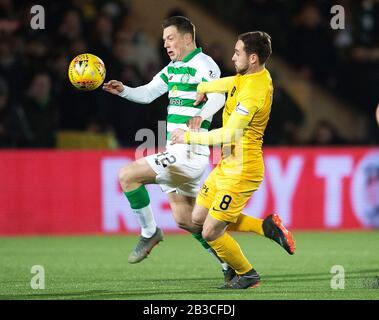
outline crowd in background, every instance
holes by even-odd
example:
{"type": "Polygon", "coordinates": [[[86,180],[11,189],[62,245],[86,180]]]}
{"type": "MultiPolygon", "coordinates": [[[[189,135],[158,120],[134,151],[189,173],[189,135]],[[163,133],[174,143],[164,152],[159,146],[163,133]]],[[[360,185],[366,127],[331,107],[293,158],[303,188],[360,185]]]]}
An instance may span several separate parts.
{"type": "MultiPolygon", "coordinates": [[[[56,146],[56,135],[59,130],[73,130],[93,132],[113,132],[120,147],[137,145],[134,134],[141,128],[150,128],[157,133],[158,127],[157,120],[165,120],[167,97],[163,96],[148,106],[136,104],[99,90],[89,93],[74,89],[68,81],[67,70],[70,59],[81,53],[90,52],[101,57],[107,68],[107,79],[117,79],[132,87],[147,83],[169,60],[162,46],[162,39],[151,39],[141,28],[141,21],[137,21],[128,1],[116,0],[103,1],[93,0],[39,1],[46,11],[46,30],[34,30],[30,28],[30,11],[33,1],[23,0],[16,1],[0,0],[0,148],[35,147],[51,148],[56,146]]],[[[345,8],[347,28],[331,34],[329,25],[331,1],[290,1],[280,1],[248,0],[243,3],[245,10],[238,12],[238,1],[199,1],[199,5],[208,7],[227,24],[240,31],[259,29],[268,31],[275,40],[274,51],[296,68],[301,76],[323,86],[365,113],[370,114],[378,101],[379,65],[379,3],[375,0],[353,1],[341,1],[345,8]]],[[[302,143],[298,133],[304,122],[303,111],[286,91],[276,85],[271,119],[264,142],[269,145],[297,145],[302,143]]],[[[331,123],[325,119],[318,124],[312,137],[307,143],[311,145],[339,145],[351,143],[342,138],[331,123]]],[[[225,66],[224,51],[220,42],[207,45],[205,50],[219,65],[224,76],[234,73],[225,66]]],[[[375,137],[376,124],[370,123],[371,128],[364,143],[378,142],[379,137],[375,137]]],[[[220,126],[220,113],[215,120],[214,127],[220,126]]]]}
{"type": "MultiPolygon", "coordinates": [[[[300,76],[322,86],[358,111],[367,116],[368,124],[367,137],[359,143],[379,143],[379,132],[378,125],[375,120],[375,109],[379,101],[379,0],[342,0],[338,1],[326,0],[248,0],[243,2],[244,10],[240,10],[240,3],[236,1],[221,0],[216,3],[211,0],[198,0],[199,4],[211,9],[213,13],[236,28],[241,32],[252,29],[267,31],[274,38],[273,50],[295,68],[300,76]],[[345,22],[344,29],[333,30],[330,23],[336,12],[331,13],[331,8],[336,4],[341,5],[344,10],[345,22]]],[[[324,136],[330,137],[327,144],[341,144],[352,143],[345,140],[338,134],[337,130],[326,118],[316,126],[314,136],[310,139],[309,144],[323,144],[324,136]]],[[[273,136],[278,137],[285,135],[289,128],[297,128],[300,123],[297,110],[293,110],[295,115],[288,118],[289,123],[283,123],[281,128],[272,126],[273,136]]],[[[283,120],[284,114],[273,115],[283,120]]],[[[279,112],[277,108],[273,108],[271,112],[279,112]]]]}
{"type": "Polygon", "coordinates": [[[139,29],[127,3],[123,1],[40,1],[46,12],[46,29],[33,31],[30,27],[30,8],[34,4],[30,1],[15,1],[0,0],[0,97],[0,144],[4,146],[29,147],[54,147],[56,143],[56,134],[58,130],[73,130],[95,132],[113,132],[120,146],[127,146],[136,144],[134,137],[137,130],[142,127],[157,128],[156,119],[164,120],[165,109],[157,107],[164,102],[156,101],[146,113],[147,106],[137,105],[106,93],[100,89],[89,93],[74,89],[68,81],[67,71],[70,60],[80,53],[90,52],[100,57],[106,65],[108,78],[117,79],[130,86],[138,86],[150,81],[152,77],[162,66],[156,44],[139,29]]]}

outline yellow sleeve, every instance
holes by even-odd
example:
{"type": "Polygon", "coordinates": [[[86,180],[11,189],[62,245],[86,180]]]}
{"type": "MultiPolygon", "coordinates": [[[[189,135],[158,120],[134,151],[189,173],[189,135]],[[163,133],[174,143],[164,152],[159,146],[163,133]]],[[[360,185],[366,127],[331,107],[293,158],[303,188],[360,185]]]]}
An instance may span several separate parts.
{"type": "Polygon", "coordinates": [[[228,121],[224,127],[212,130],[208,132],[191,132],[189,131],[185,132],[184,139],[185,143],[189,144],[194,143],[194,144],[211,145],[224,144],[232,142],[237,140],[243,135],[243,131],[248,125],[258,109],[257,107],[251,108],[249,114],[240,114],[244,111],[239,111],[238,104],[236,108],[229,117],[228,121]]]}
{"type": "Polygon", "coordinates": [[[235,76],[230,76],[232,77],[226,77],[215,80],[208,82],[201,82],[197,87],[197,91],[203,93],[213,93],[211,92],[218,93],[223,93],[228,92],[230,88],[234,81],[235,76]]]}
{"type": "Polygon", "coordinates": [[[184,141],[188,144],[193,143],[197,144],[212,145],[223,143],[229,143],[236,140],[240,137],[242,137],[243,131],[250,122],[257,111],[261,109],[264,104],[266,96],[268,91],[268,87],[255,88],[251,86],[247,85],[238,93],[236,107],[231,114],[225,126],[224,127],[206,132],[186,132],[184,136],[184,141]]]}

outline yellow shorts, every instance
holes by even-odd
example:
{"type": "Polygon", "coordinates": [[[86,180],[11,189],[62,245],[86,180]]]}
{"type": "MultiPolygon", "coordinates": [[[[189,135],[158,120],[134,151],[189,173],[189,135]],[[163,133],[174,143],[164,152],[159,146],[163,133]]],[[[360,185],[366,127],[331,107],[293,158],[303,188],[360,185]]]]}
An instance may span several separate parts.
{"type": "Polygon", "coordinates": [[[210,173],[196,198],[196,203],[208,209],[211,216],[218,220],[230,223],[235,223],[254,191],[258,190],[261,181],[252,181],[239,176],[235,176],[225,175],[220,165],[217,165],[215,169],[210,173]]]}

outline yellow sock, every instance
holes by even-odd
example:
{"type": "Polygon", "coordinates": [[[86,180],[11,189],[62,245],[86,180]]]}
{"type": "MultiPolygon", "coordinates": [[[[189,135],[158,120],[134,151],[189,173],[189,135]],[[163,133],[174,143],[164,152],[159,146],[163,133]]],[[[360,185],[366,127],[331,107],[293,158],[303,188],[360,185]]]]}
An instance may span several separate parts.
{"type": "Polygon", "coordinates": [[[262,227],[263,221],[262,219],[257,218],[245,215],[244,213],[241,213],[238,219],[235,223],[230,223],[227,229],[229,231],[249,232],[253,232],[259,234],[263,236],[264,234],[262,227]]]}
{"type": "Polygon", "coordinates": [[[251,270],[252,266],[246,258],[243,253],[237,241],[232,238],[229,234],[225,232],[222,236],[212,241],[207,241],[210,246],[217,252],[218,257],[228,264],[231,267],[235,270],[238,275],[243,274],[251,270]]]}

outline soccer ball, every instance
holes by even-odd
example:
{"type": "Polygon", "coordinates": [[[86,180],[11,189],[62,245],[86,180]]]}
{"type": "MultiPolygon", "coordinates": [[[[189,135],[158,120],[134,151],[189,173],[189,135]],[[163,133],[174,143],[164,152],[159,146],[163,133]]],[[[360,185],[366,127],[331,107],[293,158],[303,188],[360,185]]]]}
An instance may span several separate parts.
{"type": "Polygon", "coordinates": [[[102,84],[105,78],[106,72],[105,66],[102,60],[98,57],[92,54],[86,53],[85,54],[81,54],[75,57],[71,62],[68,69],[68,75],[69,79],[73,86],[80,90],[89,91],[95,90],[97,88],[102,84]]]}

